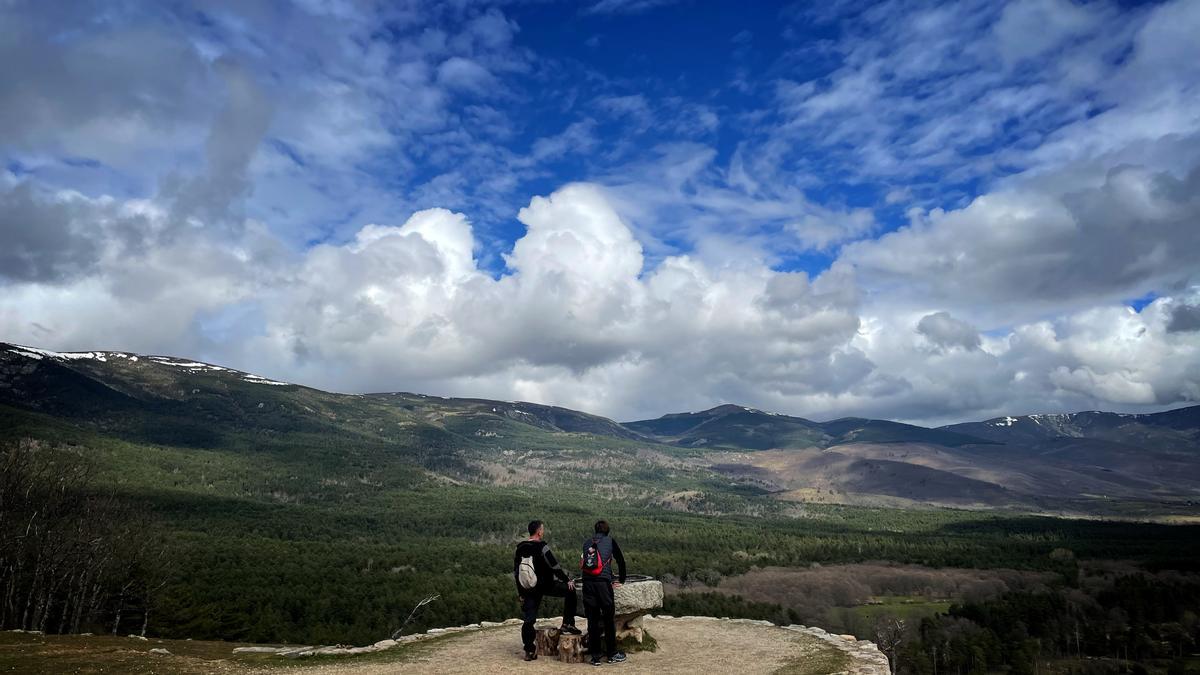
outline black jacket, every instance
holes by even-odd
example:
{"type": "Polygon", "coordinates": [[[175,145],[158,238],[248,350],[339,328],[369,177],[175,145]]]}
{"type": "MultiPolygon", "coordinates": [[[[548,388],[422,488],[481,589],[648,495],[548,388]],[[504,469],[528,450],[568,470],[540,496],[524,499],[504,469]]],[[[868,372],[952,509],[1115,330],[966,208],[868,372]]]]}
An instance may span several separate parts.
{"type": "Polygon", "coordinates": [[[531,591],[521,587],[519,580],[519,569],[522,557],[532,557],[535,571],[538,581],[537,586],[532,592],[538,592],[552,585],[555,580],[566,583],[570,578],[561,567],[551,550],[548,544],[542,541],[526,540],[517,545],[514,557],[513,577],[519,594],[523,595],[531,591]]]}

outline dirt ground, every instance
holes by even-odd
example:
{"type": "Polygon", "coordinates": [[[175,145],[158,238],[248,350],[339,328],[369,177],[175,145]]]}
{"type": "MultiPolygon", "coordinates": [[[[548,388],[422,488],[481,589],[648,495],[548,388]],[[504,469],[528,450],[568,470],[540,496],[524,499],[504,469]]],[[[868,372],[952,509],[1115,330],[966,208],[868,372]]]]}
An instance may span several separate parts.
{"type": "MultiPolygon", "coordinates": [[[[844,657],[835,649],[811,637],[779,628],[704,620],[648,620],[644,627],[658,642],[658,651],[631,653],[626,663],[603,666],[630,673],[687,673],[708,672],[771,673],[783,672],[804,675],[821,675],[841,670],[844,657]]],[[[566,664],[543,657],[534,662],[523,662],[518,627],[506,627],[464,634],[415,652],[401,662],[362,664],[329,664],[305,669],[306,673],[325,675],[379,675],[398,672],[419,674],[446,673],[556,673],[579,672],[590,664],[566,664]]]]}
{"type": "MultiPolygon", "coordinates": [[[[329,657],[291,661],[272,655],[233,656],[234,643],[172,640],[139,640],[106,636],[47,636],[0,632],[0,673],[45,673],[246,674],[379,675],[393,673],[536,673],[579,672],[592,667],[587,664],[566,664],[544,657],[534,662],[523,662],[518,625],[451,635],[408,647],[357,657],[329,657]],[[168,655],[149,653],[152,648],[168,649],[168,655]]],[[[847,662],[841,652],[809,636],[777,628],[700,619],[646,620],[645,626],[658,642],[658,651],[630,653],[626,663],[603,666],[631,673],[691,673],[700,672],[787,673],[793,675],[823,675],[842,670],[847,662]]]]}

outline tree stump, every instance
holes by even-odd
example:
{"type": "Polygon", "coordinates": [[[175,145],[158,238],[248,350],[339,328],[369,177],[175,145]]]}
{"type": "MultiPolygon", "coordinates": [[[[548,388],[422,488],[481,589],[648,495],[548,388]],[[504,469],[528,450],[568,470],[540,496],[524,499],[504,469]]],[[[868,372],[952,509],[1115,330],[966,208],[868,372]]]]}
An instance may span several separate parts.
{"type": "Polygon", "coordinates": [[[584,635],[578,635],[564,634],[559,636],[557,648],[558,652],[558,659],[565,663],[583,663],[584,659],[585,645],[584,635]]]}
{"type": "Polygon", "coordinates": [[[555,657],[559,655],[560,631],[556,628],[538,628],[536,632],[535,642],[537,655],[555,657]]]}

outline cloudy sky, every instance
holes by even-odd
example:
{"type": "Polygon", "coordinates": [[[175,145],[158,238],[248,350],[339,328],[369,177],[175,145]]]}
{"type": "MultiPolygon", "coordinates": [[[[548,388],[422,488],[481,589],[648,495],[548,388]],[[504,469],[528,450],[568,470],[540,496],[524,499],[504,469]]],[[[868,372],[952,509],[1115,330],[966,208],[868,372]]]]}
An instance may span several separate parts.
{"type": "Polygon", "coordinates": [[[1017,1],[800,3],[603,0],[552,2],[294,0],[282,1],[59,2],[0,0],[0,340],[62,350],[112,349],[187,356],[339,392],[406,391],[538,401],[630,419],[733,402],[819,419],[856,415],[935,423],[1016,414],[1094,409],[1149,412],[1200,400],[1200,2],[1017,1]]]}

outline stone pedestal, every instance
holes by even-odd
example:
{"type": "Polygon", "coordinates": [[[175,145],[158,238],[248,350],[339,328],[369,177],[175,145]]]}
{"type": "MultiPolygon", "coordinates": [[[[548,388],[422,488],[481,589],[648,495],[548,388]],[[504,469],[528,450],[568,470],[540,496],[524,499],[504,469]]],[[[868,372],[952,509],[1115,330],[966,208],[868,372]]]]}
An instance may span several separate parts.
{"type": "Polygon", "coordinates": [[[632,636],[637,642],[642,643],[644,633],[642,623],[643,616],[655,609],[663,607],[663,588],[661,582],[652,580],[627,583],[614,590],[616,637],[617,641],[632,636]]]}
{"type": "Polygon", "coordinates": [[[616,635],[616,640],[621,640],[627,637],[632,637],[639,643],[643,642],[644,633],[642,624],[644,613],[620,615],[615,617],[616,635]]]}

